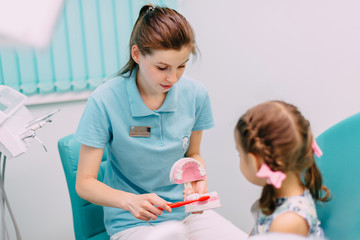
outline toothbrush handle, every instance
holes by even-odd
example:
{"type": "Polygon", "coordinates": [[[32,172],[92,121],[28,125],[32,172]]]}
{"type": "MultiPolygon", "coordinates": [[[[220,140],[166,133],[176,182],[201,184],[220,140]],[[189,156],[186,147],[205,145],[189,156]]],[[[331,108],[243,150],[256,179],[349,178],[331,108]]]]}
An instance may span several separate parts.
{"type": "MultiPolygon", "coordinates": [[[[205,201],[209,199],[211,197],[209,196],[205,196],[201,197],[197,199],[184,201],[172,203],[167,205],[171,208],[175,208],[180,207],[187,204],[199,201],[205,201]]],[[[158,209],[163,210],[162,208],[158,207],[158,209]]]]}
{"type": "Polygon", "coordinates": [[[180,207],[182,206],[193,202],[197,200],[191,200],[193,201],[188,201],[178,202],[170,204],[167,205],[171,208],[175,208],[180,207]]]}

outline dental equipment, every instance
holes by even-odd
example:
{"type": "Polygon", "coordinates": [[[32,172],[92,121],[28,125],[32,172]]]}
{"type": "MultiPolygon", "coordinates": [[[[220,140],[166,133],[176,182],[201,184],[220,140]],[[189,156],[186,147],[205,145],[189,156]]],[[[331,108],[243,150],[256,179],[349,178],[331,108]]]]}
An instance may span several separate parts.
{"type": "Polygon", "coordinates": [[[51,117],[60,110],[58,109],[41,117],[34,118],[28,109],[24,106],[27,97],[19,92],[7,86],[0,85],[0,169],[0,188],[2,219],[2,240],[10,239],[9,236],[5,221],[5,204],[7,207],[14,226],[17,239],[21,240],[21,235],[14,216],[11,209],[4,187],[4,181],[6,160],[8,159],[15,158],[26,152],[30,144],[32,139],[37,140],[47,152],[46,146],[37,138],[36,131],[41,128],[46,124],[52,121],[51,117]]]}

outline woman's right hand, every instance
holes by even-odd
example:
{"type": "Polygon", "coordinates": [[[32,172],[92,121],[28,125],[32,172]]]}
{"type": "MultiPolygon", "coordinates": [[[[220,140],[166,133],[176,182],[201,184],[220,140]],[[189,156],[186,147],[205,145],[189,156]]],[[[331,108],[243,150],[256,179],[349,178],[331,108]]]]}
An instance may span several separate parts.
{"type": "Polygon", "coordinates": [[[159,207],[163,209],[168,212],[172,211],[170,207],[166,205],[170,203],[161,198],[157,195],[153,193],[137,195],[136,194],[128,193],[128,195],[125,200],[124,209],[131,212],[132,215],[138,219],[146,221],[152,220],[156,220],[158,215],[161,215],[163,211],[158,208],[159,207]]]}

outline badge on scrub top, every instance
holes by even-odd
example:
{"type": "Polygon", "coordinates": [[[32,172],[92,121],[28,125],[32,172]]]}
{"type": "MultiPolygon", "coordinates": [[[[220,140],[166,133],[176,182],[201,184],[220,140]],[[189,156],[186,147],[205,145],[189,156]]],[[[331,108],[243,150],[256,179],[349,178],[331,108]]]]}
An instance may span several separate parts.
{"type": "Polygon", "coordinates": [[[150,137],[151,127],[147,126],[130,126],[129,136],[134,137],[150,137]]]}

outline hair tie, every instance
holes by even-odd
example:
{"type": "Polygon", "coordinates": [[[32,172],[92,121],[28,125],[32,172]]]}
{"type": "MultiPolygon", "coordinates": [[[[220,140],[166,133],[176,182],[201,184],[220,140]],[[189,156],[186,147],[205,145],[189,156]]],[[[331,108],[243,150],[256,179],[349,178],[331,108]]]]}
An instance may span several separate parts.
{"type": "Polygon", "coordinates": [[[267,183],[272,185],[276,188],[280,188],[284,179],[286,178],[286,176],[283,172],[279,171],[273,171],[264,163],[256,174],[257,177],[262,178],[267,178],[267,183]]]}
{"type": "Polygon", "coordinates": [[[317,141],[313,140],[312,147],[314,153],[317,157],[321,157],[323,154],[322,150],[320,148],[316,142],[317,141]]]}

